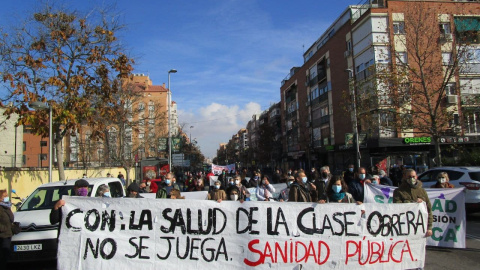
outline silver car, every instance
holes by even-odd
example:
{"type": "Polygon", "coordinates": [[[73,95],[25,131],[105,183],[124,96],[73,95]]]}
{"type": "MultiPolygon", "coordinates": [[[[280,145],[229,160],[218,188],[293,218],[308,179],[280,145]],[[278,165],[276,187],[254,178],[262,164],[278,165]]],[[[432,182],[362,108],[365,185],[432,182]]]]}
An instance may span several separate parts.
{"type": "Polygon", "coordinates": [[[466,187],[465,205],[467,212],[480,212],[480,167],[437,167],[426,171],[418,176],[418,179],[423,182],[423,188],[429,188],[437,183],[437,175],[441,172],[446,172],[449,178],[449,182],[456,187],[466,187]]]}

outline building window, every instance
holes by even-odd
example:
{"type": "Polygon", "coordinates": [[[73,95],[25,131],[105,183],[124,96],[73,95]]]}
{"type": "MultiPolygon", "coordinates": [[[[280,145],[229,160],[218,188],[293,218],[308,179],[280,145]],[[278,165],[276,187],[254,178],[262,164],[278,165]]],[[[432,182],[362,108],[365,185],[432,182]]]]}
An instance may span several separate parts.
{"type": "Polygon", "coordinates": [[[143,103],[139,103],[138,108],[139,111],[144,111],[145,107],[145,104],[143,103]]]}
{"type": "Polygon", "coordinates": [[[451,30],[450,23],[440,23],[439,25],[441,35],[442,34],[451,34],[451,30]]]}
{"type": "Polygon", "coordinates": [[[456,87],[455,83],[448,83],[447,85],[446,83],[445,89],[446,95],[456,95],[456,87]]]}
{"type": "Polygon", "coordinates": [[[22,165],[26,165],[26,155],[22,155],[22,165]]]}
{"type": "Polygon", "coordinates": [[[43,161],[47,160],[47,154],[40,154],[40,160],[43,161]]]}
{"type": "Polygon", "coordinates": [[[480,112],[475,112],[473,113],[467,114],[465,115],[466,125],[466,133],[480,133],[480,112]]]}
{"type": "Polygon", "coordinates": [[[26,151],[26,141],[23,141],[23,151],[26,151]]]}
{"type": "Polygon", "coordinates": [[[396,59],[397,65],[407,65],[408,63],[408,61],[407,52],[396,52],[396,59]]]}
{"type": "Polygon", "coordinates": [[[46,147],[47,145],[47,141],[40,141],[40,147],[46,147]]]}
{"type": "Polygon", "coordinates": [[[396,21],[394,22],[393,23],[393,30],[394,34],[405,34],[405,23],[401,21],[396,21]]]}
{"type": "Polygon", "coordinates": [[[352,51],[352,44],[351,40],[348,40],[346,43],[346,47],[347,51],[352,51]]]}
{"type": "Polygon", "coordinates": [[[443,65],[451,65],[452,63],[452,53],[450,52],[442,52],[442,61],[443,65]]]}
{"type": "Polygon", "coordinates": [[[148,107],[149,112],[151,113],[155,110],[155,106],[153,101],[150,101],[148,107]]]}

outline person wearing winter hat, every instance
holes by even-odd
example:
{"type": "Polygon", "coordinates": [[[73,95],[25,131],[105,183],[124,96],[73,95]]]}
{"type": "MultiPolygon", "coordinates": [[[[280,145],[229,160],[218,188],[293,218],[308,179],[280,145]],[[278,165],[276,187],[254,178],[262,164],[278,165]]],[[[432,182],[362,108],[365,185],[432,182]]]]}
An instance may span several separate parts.
{"type": "Polygon", "coordinates": [[[134,182],[130,184],[127,189],[127,196],[124,198],[144,198],[138,193],[140,193],[140,189],[139,185],[135,182],[134,182]]]}
{"type": "MultiPolygon", "coordinates": [[[[60,198],[55,204],[50,213],[49,220],[50,218],[50,223],[53,225],[61,222],[62,218],[62,213],[61,208],[65,205],[65,201],[64,200],[60,198]]],[[[88,190],[89,185],[88,181],[84,179],[80,179],[75,182],[74,187],[74,196],[87,197],[89,192],[89,188],[88,190]]],[[[61,225],[60,223],[59,225],[59,230],[60,232],[61,225]]]]}

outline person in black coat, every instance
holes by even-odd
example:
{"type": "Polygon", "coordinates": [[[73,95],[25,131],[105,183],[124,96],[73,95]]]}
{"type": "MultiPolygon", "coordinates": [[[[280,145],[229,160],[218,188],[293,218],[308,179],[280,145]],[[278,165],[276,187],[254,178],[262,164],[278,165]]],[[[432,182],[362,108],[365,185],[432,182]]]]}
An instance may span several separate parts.
{"type": "MultiPolygon", "coordinates": [[[[61,208],[65,205],[65,201],[61,198],[60,200],[56,202],[53,208],[50,213],[49,219],[51,224],[53,225],[61,222],[62,218],[62,213],[61,208]]],[[[89,184],[87,180],[83,179],[80,179],[75,182],[74,187],[74,196],[87,197],[88,195],[88,188],[89,184]]],[[[58,234],[59,233],[61,226],[61,224],[59,224],[58,230],[58,234]]]]}

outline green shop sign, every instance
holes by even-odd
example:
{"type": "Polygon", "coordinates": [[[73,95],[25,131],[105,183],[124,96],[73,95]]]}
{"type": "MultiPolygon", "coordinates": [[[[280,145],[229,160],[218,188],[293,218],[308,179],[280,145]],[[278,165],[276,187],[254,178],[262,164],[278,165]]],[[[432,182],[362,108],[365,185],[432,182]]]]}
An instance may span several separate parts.
{"type": "Polygon", "coordinates": [[[404,144],[430,144],[432,141],[431,137],[406,137],[408,138],[404,138],[403,141],[404,144]]]}

